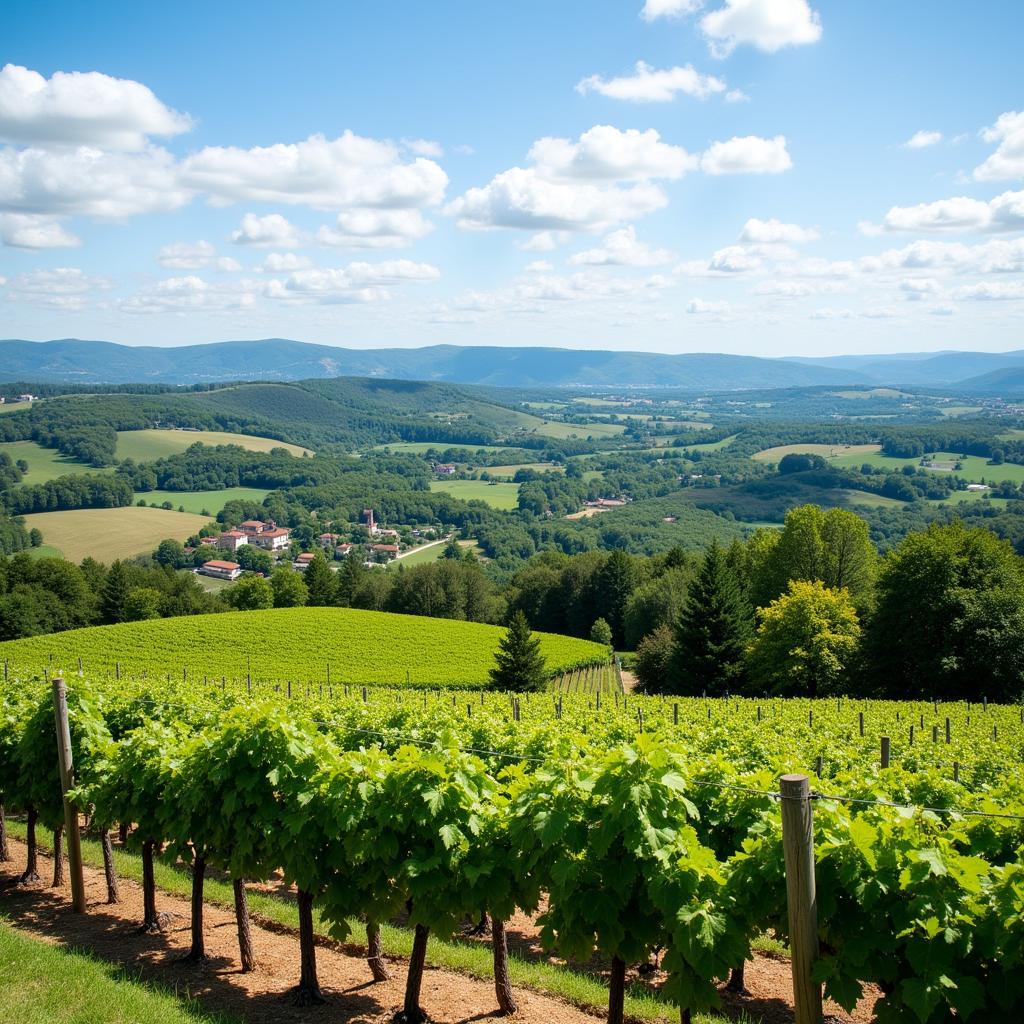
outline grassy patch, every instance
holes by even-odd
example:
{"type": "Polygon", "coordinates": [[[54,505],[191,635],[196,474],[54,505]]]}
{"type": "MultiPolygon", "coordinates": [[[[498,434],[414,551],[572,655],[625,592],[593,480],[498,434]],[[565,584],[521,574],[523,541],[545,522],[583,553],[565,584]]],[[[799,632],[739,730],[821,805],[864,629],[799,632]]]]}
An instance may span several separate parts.
{"type": "Polygon", "coordinates": [[[481,466],[477,471],[481,473],[486,472],[492,477],[506,477],[510,479],[521,469],[533,470],[539,473],[550,472],[564,472],[564,466],[546,462],[534,462],[494,466],[481,466]]]}
{"type": "Polygon", "coordinates": [[[126,507],[34,513],[24,517],[28,529],[39,528],[47,544],[61,550],[66,558],[76,563],[89,556],[105,563],[139,554],[151,552],[161,540],[168,538],[184,540],[197,531],[210,520],[191,513],[127,506],[126,507]]]}
{"type": "Polygon", "coordinates": [[[134,980],[124,971],[96,959],[85,952],[60,948],[19,934],[4,918],[0,920],[0,1019],[21,1024],[192,1024],[229,1024],[234,1018],[204,1012],[197,1002],[134,980]]]}
{"type": "Polygon", "coordinates": [[[519,484],[494,482],[475,480],[436,480],[431,482],[431,490],[450,494],[453,497],[465,500],[480,500],[499,510],[512,510],[517,508],[519,484]]]}
{"type": "Polygon", "coordinates": [[[166,501],[170,501],[176,509],[183,507],[185,511],[198,514],[205,511],[212,515],[217,515],[230,500],[244,500],[262,503],[269,490],[262,488],[240,487],[230,487],[217,490],[196,492],[157,490],[146,492],[137,492],[135,496],[136,500],[144,500],[148,504],[155,503],[159,505],[166,501]]]}
{"type": "Polygon", "coordinates": [[[835,445],[811,443],[778,446],[763,450],[750,457],[756,461],[771,463],[777,463],[787,454],[816,454],[840,464],[851,464],[843,461],[852,458],[861,458],[861,463],[870,460],[862,457],[880,452],[881,446],[877,444],[851,445],[835,445]]]}
{"type": "Polygon", "coordinates": [[[181,453],[193,444],[200,443],[211,446],[220,445],[236,445],[251,451],[268,452],[274,448],[286,448],[292,455],[301,456],[309,450],[300,446],[269,438],[216,431],[201,431],[166,429],[146,429],[131,431],[119,431],[116,452],[117,459],[133,458],[136,462],[152,461],[165,456],[181,453]]]}
{"type": "Polygon", "coordinates": [[[28,463],[29,469],[23,480],[23,484],[37,484],[44,483],[62,476],[76,474],[111,472],[111,469],[96,469],[83,462],[64,455],[54,449],[45,448],[32,441],[0,442],[0,451],[8,454],[13,462],[22,459],[28,463]]]}

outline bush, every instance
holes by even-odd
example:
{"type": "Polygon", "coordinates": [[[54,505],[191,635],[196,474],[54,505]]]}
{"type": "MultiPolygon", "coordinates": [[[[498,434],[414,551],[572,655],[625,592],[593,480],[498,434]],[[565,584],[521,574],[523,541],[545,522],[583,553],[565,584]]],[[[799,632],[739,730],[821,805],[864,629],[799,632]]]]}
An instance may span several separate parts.
{"type": "Polygon", "coordinates": [[[635,656],[635,670],[640,690],[645,693],[656,693],[668,690],[674,661],[676,654],[676,644],[673,628],[663,623],[640,641],[635,656]]]}

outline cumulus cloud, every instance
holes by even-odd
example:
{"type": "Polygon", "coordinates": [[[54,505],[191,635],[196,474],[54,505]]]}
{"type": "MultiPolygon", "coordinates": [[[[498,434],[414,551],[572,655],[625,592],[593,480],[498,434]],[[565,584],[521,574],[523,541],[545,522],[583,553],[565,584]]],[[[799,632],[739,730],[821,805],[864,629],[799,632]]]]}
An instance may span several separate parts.
{"type": "Polygon", "coordinates": [[[990,181],[1024,177],[1024,111],[1011,111],[1001,115],[994,125],[984,130],[982,134],[984,141],[998,143],[996,151],[974,170],[973,175],[976,180],[990,181]]]}
{"type": "Polygon", "coordinates": [[[404,139],[403,144],[407,149],[417,155],[436,159],[441,158],[444,154],[444,150],[441,144],[437,141],[424,139],[404,139]]]}
{"type": "Polygon", "coordinates": [[[405,162],[395,144],[359,136],[348,130],[334,140],[316,133],[302,142],[244,149],[236,147],[207,147],[185,158],[180,165],[179,178],[187,187],[206,193],[214,205],[245,201],[303,205],[326,210],[356,207],[409,208],[440,204],[449,178],[436,162],[422,157],[405,162]]]}
{"type": "Polygon", "coordinates": [[[250,309],[256,304],[257,294],[256,287],[250,282],[212,283],[196,275],[187,275],[163,279],[153,286],[123,300],[119,304],[120,310],[133,314],[186,314],[192,312],[220,313],[250,309]]]}
{"type": "Polygon", "coordinates": [[[81,244],[81,240],[69,232],[55,219],[41,215],[10,213],[0,213],[0,238],[6,246],[34,250],[55,248],[76,247],[81,244]]]}
{"type": "Polygon", "coordinates": [[[869,273],[897,269],[943,269],[960,273],[999,274],[1024,272],[1024,239],[1013,240],[993,239],[977,245],[929,240],[918,240],[902,248],[888,250],[877,256],[866,257],[860,261],[861,268],[869,273]]]}
{"type": "Polygon", "coordinates": [[[750,218],[744,226],[739,239],[743,242],[766,244],[782,243],[789,244],[798,244],[818,240],[820,235],[816,228],[806,228],[796,224],[782,222],[775,218],[765,220],[750,218]]]}
{"type": "Polygon", "coordinates": [[[941,286],[938,281],[933,278],[908,278],[900,281],[898,286],[908,300],[915,301],[933,297],[941,292],[941,286]]]}
{"type": "Polygon", "coordinates": [[[756,136],[734,137],[727,141],[713,143],[701,156],[700,165],[703,172],[714,175],[753,173],[780,173],[790,169],[793,165],[784,136],[778,135],[771,139],[756,136]]]}
{"type": "Polygon", "coordinates": [[[728,313],[731,308],[728,302],[720,301],[708,301],[697,298],[693,298],[686,304],[686,312],[689,314],[700,315],[720,315],[728,313]]]}
{"type": "Polygon", "coordinates": [[[654,266],[668,263],[672,258],[672,253],[666,249],[655,248],[637,240],[634,226],[630,225],[605,236],[601,245],[578,253],[570,258],[569,263],[575,265],[591,265],[654,266]]]}
{"type": "Polygon", "coordinates": [[[554,179],[621,181],[642,181],[654,178],[676,179],[696,167],[697,160],[683,148],[663,142],[657,130],[619,129],[606,125],[597,125],[582,134],[576,142],[564,138],[546,137],[535,142],[529,154],[541,176],[554,179]]]}
{"type": "Polygon", "coordinates": [[[725,0],[724,6],[703,16],[700,21],[700,27],[707,39],[713,55],[721,58],[729,55],[738,45],[749,44],[764,52],[774,53],[785,47],[815,43],[821,38],[822,32],[820,17],[805,0],[725,0]]]}
{"type": "Polygon", "coordinates": [[[190,118],[164,105],[149,88],[136,81],[114,78],[98,72],[56,72],[48,79],[37,72],[14,64],[8,64],[0,70],[0,140],[22,144],[54,146],[87,145],[112,150],[137,150],[145,148],[148,136],[172,136],[189,130],[192,125],[190,118]]]}
{"type": "Polygon", "coordinates": [[[568,241],[570,234],[565,231],[539,231],[518,246],[521,250],[531,252],[549,252],[555,250],[568,241]]]}
{"type": "Polygon", "coordinates": [[[905,207],[892,207],[885,216],[880,226],[865,223],[861,225],[862,232],[869,235],[884,232],[943,233],[1014,231],[1024,229],[1024,191],[1007,191],[988,201],[961,196],[905,207]]]}
{"type": "Polygon", "coordinates": [[[381,210],[365,209],[342,211],[338,216],[335,228],[324,226],[317,231],[316,239],[321,245],[357,248],[399,248],[407,246],[431,232],[434,226],[416,209],[381,210]]]}
{"type": "Polygon", "coordinates": [[[904,148],[913,149],[917,149],[926,148],[937,144],[942,141],[943,137],[942,132],[935,130],[919,130],[906,141],[902,144],[904,148]]]}
{"type": "Polygon", "coordinates": [[[703,100],[716,93],[724,92],[727,86],[721,79],[700,73],[691,65],[677,66],[667,69],[656,69],[642,61],[637,61],[634,74],[607,79],[595,74],[581,80],[575,89],[582,94],[594,92],[609,98],[638,102],[668,102],[673,100],[678,93],[703,100]]]}
{"type": "Polygon", "coordinates": [[[308,268],[311,264],[311,260],[307,257],[291,252],[286,253],[270,253],[256,269],[261,272],[276,273],[283,273],[308,268]]]}
{"type": "Polygon", "coordinates": [[[661,18],[679,18],[699,10],[704,0],[646,0],[641,12],[641,17],[648,22],[661,18]]]}
{"type": "Polygon", "coordinates": [[[200,269],[209,265],[215,255],[215,247],[207,241],[201,240],[195,243],[187,243],[181,242],[170,244],[161,248],[156,255],[156,259],[162,266],[172,269],[200,269]]]}
{"type": "Polygon", "coordinates": [[[280,214],[271,214],[260,216],[253,213],[247,213],[242,220],[240,228],[231,234],[230,240],[237,244],[265,247],[292,248],[303,243],[298,229],[280,214]]]}
{"type": "Polygon", "coordinates": [[[112,287],[108,279],[88,274],[79,268],[69,267],[60,267],[52,269],[31,271],[19,274],[9,284],[7,300],[44,306],[52,309],[74,311],[85,308],[95,292],[103,291],[112,287]]]}
{"type": "Polygon", "coordinates": [[[284,281],[274,280],[268,283],[267,293],[270,297],[290,301],[331,304],[342,303],[363,303],[387,300],[391,296],[386,286],[407,283],[424,283],[440,278],[440,271],[432,265],[408,260],[393,260],[377,263],[355,262],[343,267],[306,269],[293,272],[284,281]]]}
{"type": "Polygon", "coordinates": [[[984,282],[956,289],[954,293],[955,298],[983,301],[1024,300],[1024,282],[994,281],[996,282],[984,282]]]}

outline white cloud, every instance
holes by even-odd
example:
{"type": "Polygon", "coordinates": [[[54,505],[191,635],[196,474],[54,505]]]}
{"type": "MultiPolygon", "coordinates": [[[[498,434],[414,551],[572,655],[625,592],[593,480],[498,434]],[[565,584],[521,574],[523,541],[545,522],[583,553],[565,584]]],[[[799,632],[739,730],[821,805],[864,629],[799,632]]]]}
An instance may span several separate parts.
{"type": "Polygon", "coordinates": [[[247,213],[243,218],[240,228],[231,234],[230,240],[236,244],[251,245],[259,247],[276,247],[293,248],[303,243],[297,228],[280,214],[269,214],[261,217],[253,213],[247,213]]]}
{"type": "Polygon", "coordinates": [[[910,278],[899,281],[899,287],[909,301],[918,301],[938,295],[942,290],[941,286],[938,281],[933,278],[910,278]]]}
{"type": "Polygon", "coordinates": [[[903,148],[914,149],[919,149],[929,147],[937,144],[942,141],[943,137],[942,132],[935,130],[919,130],[903,144],[903,148]]]}
{"type": "Polygon", "coordinates": [[[731,307],[727,302],[706,301],[699,298],[693,298],[687,303],[686,310],[687,313],[697,315],[702,314],[719,315],[724,314],[729,312],[731,307]]]}
{"type": "Polygon", "coordinates": [[[76,247],[81,245],[81,240],[63,228],[57,220],[43,215],[10,213],[0,213],[0,238],[6,246],[35,250],[54,248],[76,247]]]}
{"type": "Polygon", "coordinates": [[[724,6],[703,16],[699,26],[707,38],[712,54],[717,57],[727,57],[738,45],[749,44],[764,52],[773,53],[785,47],[817,42],[823,34],[820,17],[805,0],[725,0],[724,6]]]}
{"type": "Polygon", "coordinates": [[[663,207],[668,202],[661,188],[648,183],[640,183],[628,188],[546,180],[533,168],[513,168],[495,176],[489,184],[481,188],[472,188],[448,205],[445,211],[457,217],[460,226],[467,228],[507,227],[546,232],[606,229],[624,221],[634,220],[663,207]]]}
{"type": "Polygon", "coordinates": [[[817,286],[800,281],[778,280],[764,281],[753,288],[753,294],[786,298],[801,298],[820,293],[822,289],[817,286]]]}
{"type": "Polygon", "coordinates": [[[242,265],[238,261],[231,257],[219,257],[216,261],[216,265],[219,270],[226,272],[238,272],[242,270],[242,265]]]}
{"type": "Polygon", "coordinates": [[[81,310],[88,305],[93,293],[109,289],[111,285],[107,279],[87,274],[79,268],[59,267],[48,270],[36,270],[17,275],[10,283],[7,298],[12,301],[44,306],[55,309],[72,311],[81,310]]]}
{"type": "Polygon", "coordinates": [[[256,286],[247,281],[213,284],[195,274],[164,279],[153,286],[119,302],[119,308],[125,312],[135,314],[185,314],[198,311],[213,313],[230,312],[252,308],[257,302],[256,286]]]}
{"type": "Polygon", "coordinates": [[[860,225],[862,232],[869,235],[881,232],[947,233],[976,231],[981,232],[1014,231],[1024,229],[1024,191],[1012,192],[1008,191],[988,201],[962,196],[907,207],[892,207],[886,214],[880,227],[869,224],[860,225]]]}
{"type": "Polygon", "coordinates": [[[200,269],[209,265],[215,256],[215,249],[213,245],[206,241],[201,240],[193,244],[182,242],[170,244],[161,248],[156,255],[156,259],[162,266],[173,269],[200,269]]]}
{"type": "Polygon", "coordinates": [[[444,150],[441,144],[437,141],[424,139],[404,139],[403,144],[408,150],[417,155],[437,159],[441,158],[444,154],[444,150]]]}
{"type": "Polygon", "coordinates": [[[575,89],[583,95],[593,91],[609,98],[638,102],[670,102],[679,93],[703,100],[716,93],[726,91],[726,85],[721,79],[700,73],[691,65],[673,67],[669,69],[656,69],[642,61],[638,61],[633,75],[605,79],[595,74],[581,80],[575,89]]]}
{"type": "Polygon", "coordinates": [[[669,18],[679,18],[699,10],[702,5],[703,0],[646,0],[640,16],[648,22],[664,17],[669,18]]]}
{"type": "Polygon", "coordinates": [[[955,305],[949,304],[943,304],[930,308],[928,311],[930,315],[937,316],[952,316],[957,314],[960,310],[955,305]]]}
{"type": "Polygon", "coordinates": [[[336,228],[320,227],[315,239],[322,245],[357,248],[399,248],[407,246],[431,232],[435,226],[416,209],[380,210],[357,209],[343,211],[337,216],[336,228]]]}
{"type": "Polygon", "coordinates": [[[528,263],[524,269],[525,273],[551,273],[554,269],[553,265],[548,260],[537,260],[528,263]]]}
{"type": "Polygon", "coordinates": [[[270,253],[256,269],[262,272],[279,273],[305,269],[311,266],[311,260],[307,257],[291,252],[287,253],[270,253]]]}
{"type": "Polygon", "coordinates": [[[997,150],[973,171],[974,179],[988,181],[1024,177],[1024,111],[1011,111],[1002,114],[994,125],[984,130],[982,134],[985,141],[999,143],[997,150]]]}
{"type": "Polygon", "coordinates": [[[995,281],[997,282],[985,282],[956,289],[954,293],[955,298],[981,301],[1024,300],[1024,282],[995,281]]]}
{"type": "Polygon", "coordinates": [[[865,271],[874,272],[895,269],[942,269],[959,273],[996,274],[1024,272],[1024,238],[1011,241],[993,239],[977,245],[929,240],[916,241],[900,249],[888,250],[875,257],[864,258],[860,264],[865,271]]]}
{"type": "Polygon", "coordinates": [[[568,241],[570,233],[563,231],[539,231],[518,246],[522,251],[537,252],[549,252],[555,250],[568,241]]]}
{"type": "Polygon", "coordinates": [[[782,222],[775,218],[765,220],[750,218],[744,226],[740,236],[742,242],[769,244],[777,243],[798,244],[813,241],[821,238],[816,228],[806,228],[796,224],[782,222]]]}
{"type": "Polygon", "coordinates": [[[316,133],[302,142],[244,149],[233,147],[207,147],[185,158],[180,167],[180,180],[193,189],[205,192],[216,206],[243,201],[306,205],[320,209],[341,209],[352,207],[409,208],[440,204],[449,178],[438,164],[421,156],[404,163],[395,144],[359,136],[348,130],[334,140],[316,133]]]}
{"type": "Polygon", "coordinates": [[[725,98],[727,103],[736,103],[749,101],[750,97],[740,89],[732,89],[727,92],[725,98]]]}
{"type": "Polygon", "coordinates": [[[546,137],[535,142],[528,154],[535,163],[537,171],[545,178],[590,181],[644,181],[654,178],[676,179],[696,167],[697,160],[683,148],[664,143],[656,130],[619,129],[606,125],[596,125],[582,134],[576,142],[564,138],[546,137]]]}
{"type": "Polygon", "coordinates": [[[780,173],[790,169],[793,165],[788,151],[785,136],[778,135],[771,139],[754,136],[736,137],[724,142],[715,142],[700,157],[700,166],[704,172],[713,175],[748,173],[780,173]]]}
{"type": "Polygon", "coordinates": [[[635,228],[631,225],[606,235],[600,246],[577,253],[570,258],[569,263],[575,265],[595,265],[652,266],[664,264],[672,260],[672,253],[666,249],[653,248],[646,244],[637,240],[635,228]]]}
{"type": "Polygon", "coordinates": [[[440,278],[440,271],[431,265],[407,260],[394,260],[374,264],[361,262],[351,263],[344,267],[307,269],[295,271],[284,281],[274,280],[268,283],[267,294],[271,297],[286,301],[311,302],[330,304],[343,303],[366,303],[386,300],[391,297],[386,285],[432,281],[440,278]]]}
{"type": "Polygon", "coordinates": [[[145,148],[150,135],[169,136],[188,131],[192,124],[189,117],[167,107],[145,86],[135,81],[115,78],[96,72],[55,72],[49,80],[37,72],[14,64],[7,64],[0,72],[0,140],[22,144],[72,146],[83,144],[112,150],[139,150],[145,148]]]}

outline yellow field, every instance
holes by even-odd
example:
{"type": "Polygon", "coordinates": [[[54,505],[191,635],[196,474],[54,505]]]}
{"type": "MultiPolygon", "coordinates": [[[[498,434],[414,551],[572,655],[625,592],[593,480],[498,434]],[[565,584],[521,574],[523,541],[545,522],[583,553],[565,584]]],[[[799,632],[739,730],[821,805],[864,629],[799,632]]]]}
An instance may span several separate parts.
{"type": "Polygon", "coordinates": [[[116,559],[152,552],[161,540],[171,538],[183,541],[197,531],[211,519],[197,514],[131,506],[117,508],[91,509],[36,513],[24,516],[27,528],[37,528],[42,532],[46,544],[60,550],[66,558],[76,563],[89,556],[108,564],[116,559]]]}
{"type": "Polygon", "coordinates": [[[808,443],[773,447],[756,453],[751,458],[757,461],[777,463],[787,454],[816,454],[828,459],[854,455],[861,455],[880,452],[881,448],[879,444],[845,445],[834,445],[808,443]]]}
{"type": "Polygon", "coordinates": [[[274,448],[284,448],[294,455],[300,457],[309,450],[300,446],[269,438],[216,431],[200,431],[169,429],[146,429],[133,431],[119,431],[116,453],[117,459],[132,458],[137,462],[148,461],[183,452],[193,444],[200,443],[210,446],[223,445],[236,445],[251,451],[268,452],[274,448]]]}

